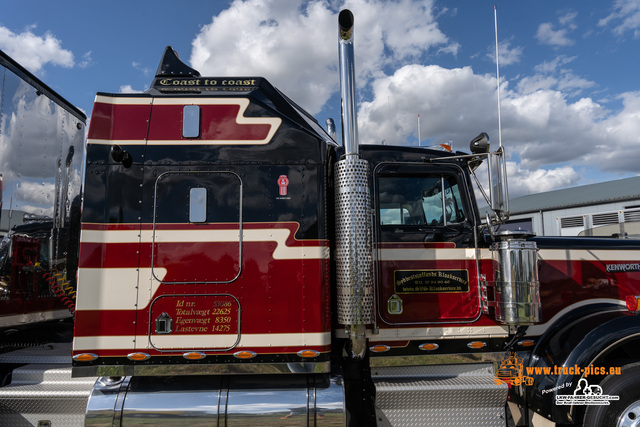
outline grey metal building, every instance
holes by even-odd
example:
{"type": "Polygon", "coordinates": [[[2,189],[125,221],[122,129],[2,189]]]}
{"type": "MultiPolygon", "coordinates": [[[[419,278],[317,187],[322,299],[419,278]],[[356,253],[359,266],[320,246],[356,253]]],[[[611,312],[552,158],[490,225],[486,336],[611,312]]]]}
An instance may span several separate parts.
{"type": "Polygon", "coordinates": [[[511,214],[508,223],[501,228],[533,230],[538,236],[549,235],[575,236],[580,235],[607,236],[621,234],[640,238],[640,177],[635,177],[569,188],[524,196],[510,200],[509,205],[511,214]]]}

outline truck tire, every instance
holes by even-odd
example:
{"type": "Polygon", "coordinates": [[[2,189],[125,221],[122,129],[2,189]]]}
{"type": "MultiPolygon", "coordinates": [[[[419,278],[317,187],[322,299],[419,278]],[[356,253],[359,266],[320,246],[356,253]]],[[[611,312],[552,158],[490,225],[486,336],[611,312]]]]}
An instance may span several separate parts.
{"type": "Polygon", "coordinates": [[[603,395],[618,396],[620,400],[612,400],[609,405],[587,406],[584,414],[583,423],[584,427],[631,427],[640,426],[640,363],[632,363],[622,367],[621,371],[621,375],[610,375],[603,379],[600,385],[603,395]]]}

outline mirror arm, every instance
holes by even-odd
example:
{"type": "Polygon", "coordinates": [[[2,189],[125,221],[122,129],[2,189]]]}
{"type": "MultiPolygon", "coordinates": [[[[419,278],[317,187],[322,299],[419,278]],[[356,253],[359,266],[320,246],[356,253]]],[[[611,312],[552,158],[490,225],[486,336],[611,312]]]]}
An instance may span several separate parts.
{"type": "Polygon", "coordinates": [[[483,196],[489,207],[491,206],[490,200],[475,173],[475,171],[470,171],[475,181],[478,188],[481,192],[483,196]]]}
{"type": "Polygon", "coordinates": [[[465,159],[469,159],[471,160],[476,159],[480,157],[488,157],[490,153],[483,153],[479,154],[469,154],[465,155],[447,156],[441,157],[427,158],[423,157],[422,160],[425,162],[430,162],[450,160],[465,159]]]}

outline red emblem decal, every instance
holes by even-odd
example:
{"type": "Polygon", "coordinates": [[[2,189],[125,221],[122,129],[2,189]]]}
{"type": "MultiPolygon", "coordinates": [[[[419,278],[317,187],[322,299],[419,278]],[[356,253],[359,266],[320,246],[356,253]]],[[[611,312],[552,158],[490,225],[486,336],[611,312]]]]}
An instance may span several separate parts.
{"type": "Polygon", "coordinates": [[[279,195],[282,196],[286,196],[287,194],[287,187],[289,183],[288,177],[285,175],[280,175],[277,181],[279,188],[279,195]]]}

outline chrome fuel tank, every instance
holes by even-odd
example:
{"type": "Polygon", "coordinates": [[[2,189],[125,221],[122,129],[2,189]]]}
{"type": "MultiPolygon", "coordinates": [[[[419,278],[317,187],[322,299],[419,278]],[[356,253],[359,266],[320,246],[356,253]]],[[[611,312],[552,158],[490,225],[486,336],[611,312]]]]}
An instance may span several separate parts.
{"type": "Polygon", "coordinates": [[[497,234],[498,241],[491,244],[494,259],[494,263],[497,267],[494,275],[496,294],[496,321],[510,325],[527,325],[539,322],[541,309],[539,286],[537,248],[535,242],[524,240],[532,235],[527,232],[505,230],[497,234]]]}
{"type": "Polygon", "coordinates": [[[104,377],[98,379],[89,400],[85,421],[85,426],[105,426],[122,425],[129,426],[148,425],[223,426],[275,425],[318,426],[343,426],[346,422],[344,391],[341,377],[330,377],[326,375],[308,375],[282,376],[262,375],[258,376],[194,376],[172,377],[104,377]]]}

